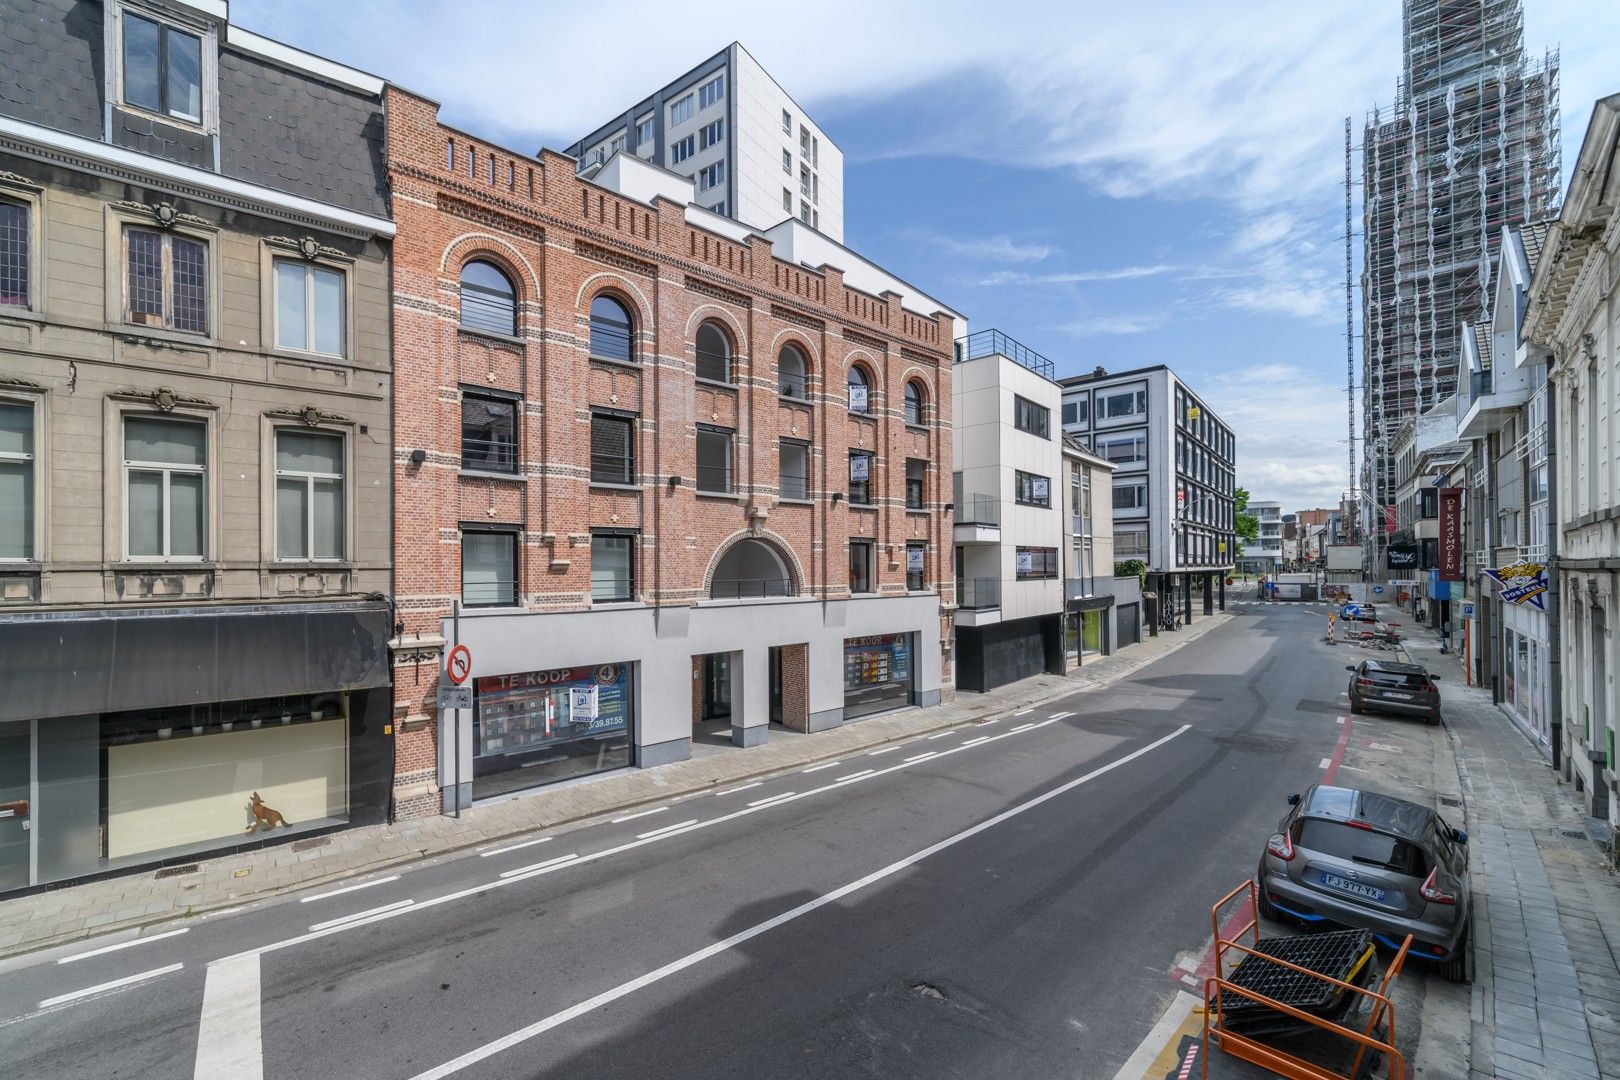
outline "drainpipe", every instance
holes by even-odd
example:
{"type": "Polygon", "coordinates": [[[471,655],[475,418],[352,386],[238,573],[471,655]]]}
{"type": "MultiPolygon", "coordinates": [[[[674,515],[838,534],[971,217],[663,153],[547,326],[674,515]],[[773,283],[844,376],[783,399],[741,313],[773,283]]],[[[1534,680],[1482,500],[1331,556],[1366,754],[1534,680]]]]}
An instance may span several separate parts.
{"type": "Polygon", "coordinates": [[[1546,571],[1549,582],[1545,603],[1548,626],[1547,638],[1550,737],[1553,769],[1563,775],[1563,753],[1561,658],[1561,592],[1562,582],[1558,579],[1556,569],[1560,533],[1558,499],[1556,432],[1555,410],[1557,397],[1550,379],[1545,384],[1546,407],[1545,412],[1548,483],[1548,513],[1546,543],[1546,571]]]}

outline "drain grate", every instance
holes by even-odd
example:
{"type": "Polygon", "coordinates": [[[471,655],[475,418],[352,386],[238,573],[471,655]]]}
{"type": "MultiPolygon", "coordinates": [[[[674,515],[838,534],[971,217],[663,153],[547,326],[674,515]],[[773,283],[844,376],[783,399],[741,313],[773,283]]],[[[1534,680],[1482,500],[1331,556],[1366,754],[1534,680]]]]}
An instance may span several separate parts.
{"type": "Polygon", "coordinates": [[[1567,838],[1584,840],[1589,838],[1585,830],[1567,829],[1559,830],[1559,834],[1567,838]]]}
{"type": "Polygon", "coordinates": [[[1458,807],[1462,805],[1462,799],[1458,796],[1444,795],[1439,797],[1439,801],[1442,805],[1450,807],[1458,807]]]}
{"type": "Polygon", "coordinates": [[[193,863],[161,868],[154,873],[154,880],[158,880],[180,876],[198,872],[201,864],[193,863]]]}
{"type": "Polygon", "coordinates": [[[295,852],[300,852],[326,846],[331,843],[331,837],[322,837],[294,842],[291,846],[291,850],[295,852]]]}

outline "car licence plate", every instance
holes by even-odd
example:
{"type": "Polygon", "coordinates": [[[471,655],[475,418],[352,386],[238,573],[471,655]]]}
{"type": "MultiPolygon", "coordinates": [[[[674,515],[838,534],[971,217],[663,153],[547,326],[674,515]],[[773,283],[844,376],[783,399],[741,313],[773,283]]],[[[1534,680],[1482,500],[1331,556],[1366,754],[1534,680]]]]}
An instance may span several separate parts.
{"type": "Polygon", "coordinates": [[[1334,874],[1322,872],[1320,876],[1322,884],[1348,893],[1376,901],[1383,901],[1385,894],[1383,890],[1344,878],[1334,874]]]}
{"type": "Polygon", "coordinates": [[[1413,695],[1407,693],[1389,692],[1386,691],[1384,695],[1387,699],[1407,701],[1412,700],[1413,695]]]}

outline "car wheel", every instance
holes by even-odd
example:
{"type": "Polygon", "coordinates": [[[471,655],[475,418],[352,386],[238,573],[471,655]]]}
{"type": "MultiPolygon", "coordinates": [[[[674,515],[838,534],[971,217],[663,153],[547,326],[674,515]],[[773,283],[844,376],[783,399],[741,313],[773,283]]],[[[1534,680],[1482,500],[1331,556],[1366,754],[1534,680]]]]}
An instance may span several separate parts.
{"type": "Polygon", "coordinates": [[[1365,708],[1361,700],[1353,694],[1350,698],[1350,707],[1353,714],[1362,716],[1365,712],[1365,708]]]}
{"type": "Polygon", "coordinates": [[[1438,965],[1439,972],[1448,980],[1460,984],[1472,983],[1474,974],[1473,953],[1470,928],[1459,941],[1457,948],[1449,959],[1438,965]]]}
{"type": "Polygon", "coordinates": [[[1260,916],[1275,923],[1283,920],[1283,916],[1267,897],[1263,886],[1264,876],[1262,871],[1257,871],[1255,880],[1256,886],[1256,905],[1260,916]]]}
{"type": "Polygon", "coordinates": [[[1438,709],[1429,714],[1426,719],[1426,723],[1430,726],[1434,726],[1440,724],[1440,713],[1438,709]]]}

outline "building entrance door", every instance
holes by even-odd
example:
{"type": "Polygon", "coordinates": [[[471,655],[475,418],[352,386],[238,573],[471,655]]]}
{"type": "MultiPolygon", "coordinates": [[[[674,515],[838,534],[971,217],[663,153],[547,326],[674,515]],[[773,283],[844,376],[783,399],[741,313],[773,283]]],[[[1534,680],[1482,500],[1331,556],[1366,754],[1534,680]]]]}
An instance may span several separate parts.
{"type": "Polygon", "coordinates": [[[769,650],[769,719],[771,723],[781,724],[783,717],[782,676],[782,648],[772,646],[769,650]]]}
{"type": "Polygon", "coordinates": [[[26,721],[0,722],[0,893],[30,884],[32,825],[30,724],[26,721]]]}
{"type": "Polygon", "coordinates": [[[702,720],[728,719],[731,715],[732,683],[731,658],[729,653],[715,653],[704,656],[704,682],[702,720]]]}

